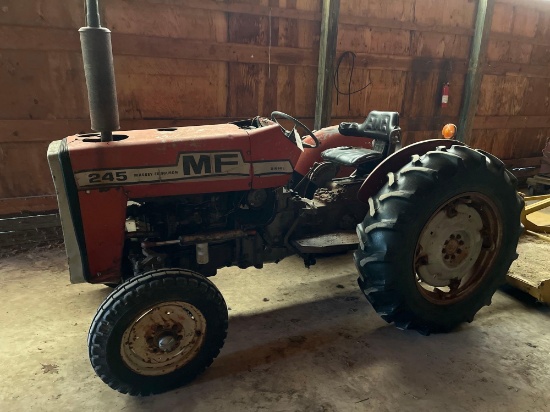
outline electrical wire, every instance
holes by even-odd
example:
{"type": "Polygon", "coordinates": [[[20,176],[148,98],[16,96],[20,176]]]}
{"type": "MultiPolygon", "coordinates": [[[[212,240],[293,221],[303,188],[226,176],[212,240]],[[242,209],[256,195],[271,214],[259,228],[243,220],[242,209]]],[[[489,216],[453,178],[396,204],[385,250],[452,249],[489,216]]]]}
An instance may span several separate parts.
{"type": "Polygon", "coordinates": [[[348,110],[351,111],[351,95],[358,93],[364,90],[369,86],[373,84],[370,82],[364,86],[356,90],[352,91],[351,88],[353,78],[353,74],[355,66],[355,60],[357,56],[354,52],[346,51],[342,53],[337,62],[333,77],[334,86],[337,92],[336,100],[337,106],[339,103],[339,95],[343,95],[348,96],[348,110]],[[348,91],[342,91],[339,87],[340,67],[343,61],[347,56],[351,61],[349,73],[348,91]]]}

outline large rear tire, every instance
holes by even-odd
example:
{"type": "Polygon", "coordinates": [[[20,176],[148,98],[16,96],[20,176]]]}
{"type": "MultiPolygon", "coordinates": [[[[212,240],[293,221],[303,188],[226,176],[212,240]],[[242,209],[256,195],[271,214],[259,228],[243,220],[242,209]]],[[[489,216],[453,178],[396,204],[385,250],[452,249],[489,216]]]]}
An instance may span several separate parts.
{"type": "Polygon", "coordinates": [[[179,269],[162,269],[137,276],[118,286],[99,308],[90,328],[88,339],[90,361],[97,375],[112,388],[120,392],[143,396],[166,391],[186,384],[207,368],[219,353],[226,337],[228,322],[227,308],[222,296],[213,283],[197,273],[179,269]]]}
{"type": "Polygon", "coordinates": [[[388,181],[376,196],[369,199],[369,212],[357,229],[361,245],[353,257],[360,274],[358,282],[366,297],[382,318],[402,329],[414,329],[424,334],[449,331],[462,322],[471,322],[481,307],[490,304],[492,295],[503,282],[510,265],[517,256],[516,249],[521,230],[520,217],[523,201],[514,188],[517,181],[500,160],[490,154],[464,146],[455,145],[448,149],[441,147],[422,156],[413,156],[411,162],[388,176],[388,181]]]}

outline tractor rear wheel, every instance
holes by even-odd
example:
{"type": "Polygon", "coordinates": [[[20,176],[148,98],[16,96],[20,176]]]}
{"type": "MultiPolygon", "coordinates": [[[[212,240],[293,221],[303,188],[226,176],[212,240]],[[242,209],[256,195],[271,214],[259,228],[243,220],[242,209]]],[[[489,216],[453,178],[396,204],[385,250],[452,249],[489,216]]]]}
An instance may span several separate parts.
{"type": "Polygon", "coordinates": [[[515,190],[516,180],[499,159],[487,153],[464,146],[455,145],[450,148],[440,147],[421,156],[413,156],[411,162],[388,176],[388,181],[376,196],[369,199],[369,212],[357,230],[361,244],[354,257],[360,276],[357,282],[376,311],[389,323],[394,322],[400,329],[414,329],[425,334],[448,331],[465,321],[471,322],[480,308],[490,304],[492,296],[502,283],[511,264],[517,256],[516,249],[521,230],[520,217],[523,201],[515,190]]]}
{"type": "Polygon", "coordinates": [[[104,382],[117,391],[134,395],[146,395],[163,392],[183,385],[193,379],[212,363],[223,345],[227,333],[228,319],[227,307],[221,294],[211,281],[196,273],[179,269],[162,269],[137,276],[118,286],[99,308],[90,328],[88,338],[89,354],[92,365],[97,374],[104,382]]]}

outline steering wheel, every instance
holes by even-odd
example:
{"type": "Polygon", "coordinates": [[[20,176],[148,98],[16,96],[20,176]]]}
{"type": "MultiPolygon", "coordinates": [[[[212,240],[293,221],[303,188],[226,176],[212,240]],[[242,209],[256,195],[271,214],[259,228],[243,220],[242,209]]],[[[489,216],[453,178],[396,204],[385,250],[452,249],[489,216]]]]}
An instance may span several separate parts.
{"type": "Polygon", "coordinates": [[[271,112],[271,120],[278,124],[287,138],[293,141],[292,137],[297,127],[299,127],[305,130],[307,134],[302,137],[302,144],[304,148],[314,148],[319,147],[320,143],[318,139],[310,129],[298,120],[291,116],[282,112],[276,111],[271,112]],[[277,120],[277,118],[281,118],[289,120],[293,122],[294,126],[292,130],[288,130],[283,127],[277,120]],[[314,140],[315,144],[313,145],[304,142],[304,137],[309,136],[314,140]]]}

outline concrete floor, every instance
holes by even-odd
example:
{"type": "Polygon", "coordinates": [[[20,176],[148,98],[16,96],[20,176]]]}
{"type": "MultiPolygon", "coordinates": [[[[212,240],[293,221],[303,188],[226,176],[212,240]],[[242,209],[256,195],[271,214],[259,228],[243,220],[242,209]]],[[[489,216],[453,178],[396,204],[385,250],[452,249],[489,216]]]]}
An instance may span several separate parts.
{"type": "MultiPolygon", "coordinates": [[[[96,377],[88,361],[85,336],[96,308],[109,292],[109,288],[85,284],[70,285],[63,251],[41,249],[0,260],[0,326],[0,411],[182,411],[436,411],[550,411],[550,335],[548,331],[550,310],[514,292],[498,292],[491,307],[482,309],[472,324],[467,324],[450,334],[425,337],[413,332],[400,331],[380,319],[360,293],[355,282],[356,274],[350,254],[321,260],[308,271],[296,257],[259,270],[227,269],[213,279],[231,307],[229,335],[224,348],[216,361],[200,378],[185,388],[149,398],[134,398],[112,391],[96,377]]],[[[539,243],[539,260],[550,264],[550,245],[539,243]]],[[[521,260],[514,270],[530,270],[527,262],[521,260]]],[[[520,252],[530,249],[530,243],[523,241],[520,252]]]]}

